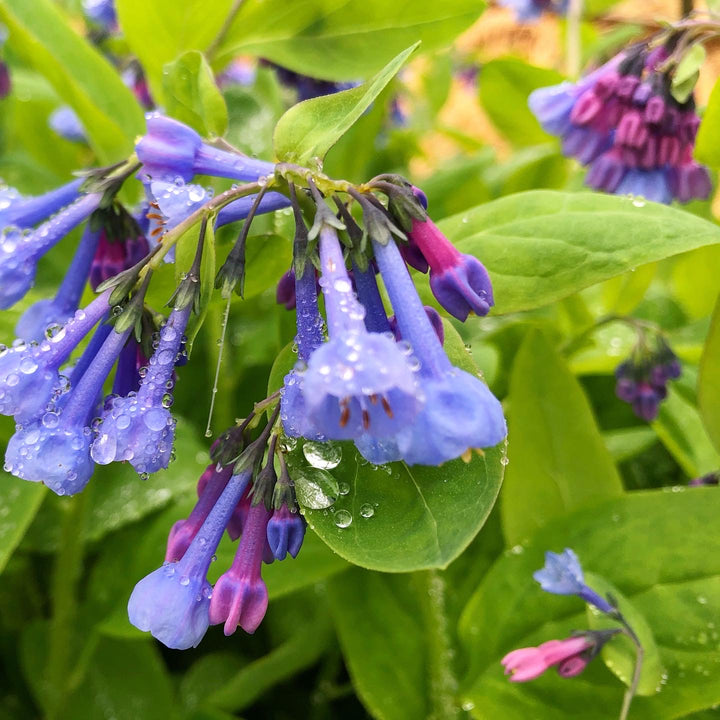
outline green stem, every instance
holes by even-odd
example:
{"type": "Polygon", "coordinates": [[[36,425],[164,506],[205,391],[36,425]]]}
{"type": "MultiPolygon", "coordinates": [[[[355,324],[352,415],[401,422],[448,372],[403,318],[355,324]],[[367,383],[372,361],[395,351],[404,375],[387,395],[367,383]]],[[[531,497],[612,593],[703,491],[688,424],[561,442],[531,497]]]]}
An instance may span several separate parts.
{"type": "Polygon", "coordinates": [[[48,659],[45,673],[48,690],[48,705],[47,720],[58,720],[64,716],[63,712],[69,689],[69,672],[73,665],[74,644],[73,640],[78,603],[77,598],[77,586],[82,571],[84,550],[83,533],[85,512],[88,504],[88,492],[86,491],[66,501],[59,542],[59,548],[55,561],[52,582],[52,617],[50,622],[48,659]]]}
{"type": "Polygon", "coordinates": [[[579,75],[581,67],[581,23],[583,8],[583,0],[569,0],[566,29],[566,65],[567,73],[571,80],[576,79],[579,75]]]}
{"type": "Polygon", "coordinates": [[[644,651],[639,639],[635,633],[625,620],[621,616],[620,621],[624,627],[623,631],[631,640],[635,646],[636,650],[636,661],[631,684],[626,691],[623,700],[621,711],[619,716],[619,720],[627,720],[628,715],[631,703],[637,691],[640,679],[644,657],[644,651]]]}
{"type": "Polygon", "coordinates": [[[610,314],[602,317],[581,333],[573,338],[570,338],[561,348],[561,352],[566,355],[571,355],[582,347],[582,346],[594,332],[605,325],[615,322],[621,322],[631,326],[642,338],[647,330],[658,335],[664,335],[662,329],[654,323],[637,319],[632,317],[614,314],[610,314]]]}
{"type": "Polygon", "coordinates": [[[455,720],[460,717],[460,710],[456,703],[458,685],[453,668],[453,653],[451,645],[445,603],[446,581],[436,569],[416,573],[418,591],[424,622],[427,647],[426,657],[430,704],[428,720],[455,720]]]}
{"type": "Polygon", "coordinates": [[[242,6],[245,0],[234,0],[233,4],[221,27],[205,53],[208,62],[210,62],[226,37],[242,6]]]}

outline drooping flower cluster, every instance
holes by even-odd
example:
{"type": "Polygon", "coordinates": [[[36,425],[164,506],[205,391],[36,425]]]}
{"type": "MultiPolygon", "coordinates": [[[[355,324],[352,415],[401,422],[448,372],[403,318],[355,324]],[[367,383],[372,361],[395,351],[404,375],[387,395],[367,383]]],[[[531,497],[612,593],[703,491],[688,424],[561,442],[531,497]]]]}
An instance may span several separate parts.
{"type": "Polygon", "coordinates": [[[664,339],[658,335],[656,342],[656,348],[647,349],[645,342],[639,342],[630,358],[618,366],[615,372],[616,380],[616,395],[622,400],[630,404],[635,414],[640,418],[648,422],[654,420],[657,416],[660,404],[667,396],[667,383],[672,379],[677,379],[681,373],[681,367],[678,359],[664,339]]]}
{"type": "Polygon", "coordinates": [[[535,572],[533,576],[547,592],[563,595],[576,595],[621,626],[602,630],[586,630],[573,632],[570,637],[560,640],[550,640],[536,647],[529,647],[513,650],[502,658],[501,663],[511,682],[525,682],[536,679],[551,667],[556,667],[559,675],[564,678],[575,677],[584,671],[587,666],[598,654],[606,643],[622,632],[637,642],[637,637],[614,603],[602,597],[585,583],[583,571],[577,556],[571,549],[566,549],[560,554],[547,551],[545,567],[535,572]]]}
{"type": "Polygon", "coordinates": [[[339,82],[324,80],[301,74],[280,65],[267,61],[261,61],[266,65],[274,69],[280,82],[284,85],[296,91],[298,102],[322,96],[336,93],[351,88],[356,87],[358,83],[354,82],[339,82]]]}
{"type": "Polygon", "coordinates": [[[416,266],[422,259],[431,272],[431,285],[437,298],[447,310],[463,320],[472,311],[485,315],[493,301],[489,277],[477,259],[458,253],[426,215],[422,203],[407,185],[380,180],[378,186],[388,193],[390,212],[372,195],[354,194],[363,211],[365,231],[370,237],[374,259],[371,263],[355,254],[351,277],[347,267],[337,229],[347,230],[349,243],[363,235],[342,205],[343,225],[330,211],[316,191],[317,213],[311,235],[318,236],[320,285],[325,304],[329,340],[323,341],[317,298],[315,269],[307,259],[307,229],[297,216],[296,260],[304,260],[302,271],[295,267],[295,295],[299,365],[286,377],[281,414],[287,435],[324,440],[353,440],[361,454],[374,464],[402,460],[410,464],[437,465],[500,442],[507,434],[501,405],[480,379],[452,365],[418,295],[404,258],[392,234],[406,238],[395,222],[406,226],[416,266]],[[382,279],[395,313],[394,321],[402,340],[398,343],[378,292],[376,267],[382,279]]]}
{"type": "Polygon", "coordinates": [[[676,65],[669,64],[669,51],[677,40],[674,35],[665,46],[652,48],[650,43],[641,43],[622,52],[600,68],[575,83],[566,82],[556,86],[538,89],[530,95],[529,105],[546,131],[561,137],[563,152],[589,168],[585,181],[590,187],[610,193],[638,195],[657,202],[668,203],[675,199],[681,202],[707,198],[712,188],[707,169],[693,160],[693,149],[699,122],[692,94],[681,102],[673,96],[672,77],[676,65]]]}

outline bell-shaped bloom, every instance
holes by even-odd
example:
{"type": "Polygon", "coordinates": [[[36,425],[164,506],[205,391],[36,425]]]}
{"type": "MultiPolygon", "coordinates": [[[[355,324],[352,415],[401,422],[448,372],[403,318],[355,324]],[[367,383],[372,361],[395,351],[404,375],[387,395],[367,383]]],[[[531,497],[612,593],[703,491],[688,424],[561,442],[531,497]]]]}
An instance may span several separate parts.
{"type": "Polygon", "coordinates": [[[169,648],[184,649],[197,646],[209,627],[210,621],[209,609],[213,591],[206,578],[211,561],[233,511],[250,482],[251,470],[231,477],[179,561],[167,563],[137,583],[128,603],[128,614],[130,622],[139,629],[150,633],[169,648]]]}
{"type": "Polygon", "coordinates": [[[48,119],[48,123],[51,129],[61,137],[72,142],[87,143],[87,134],[83,125],[76,113],[70,106],[61,106],[52,112],[48,119]]]}
{"type": "Polygon", "coordinates": [[[501,405],[481,379],[452,366],[427,315],[400,253],[393,241],[385,245],[373,240],[375,255],[404,341],[408,342],[419,365],[418,386],[424,400],[422,408],[415,419],[398,430],[394,437],[398,452],[394,457],[392,443],[385,442],[386,455],[385,462],[402,458],[409,464],[438,465],[461,456],[469,450],[494,446],[505,438],[507,430],[501,405]]]}
{"type": "Polygon", "coordinates": [[[275,509],[268,522],[267,529],[267,538],[274,557],[278,560],[283,560],[289,553],[294,559],[299,552],[303,542],[306,526],[304,519],[297,511],[293,512],[288,508],[287,504],[283,504],[279,509],[275,509]]]}
{"type": "Polygon", "coordinates": [[[367,433],[375,437],[391,436],[413,421],[422,403],[416,390],[415,367],[408,347],[403,348],[387,335],[368,332],[364,323],[365,311],[354,294],[336,231],[326,224],[320,231],[321,286],[324,298],[330,339],[314,351],[307,361],[307,367],[301,374],[303,395],[308,414],[319,431],[331,439],[352,439],[367,433]]]}
{"type": "Polygon", "coordinates": [[[92,458],[99,464],[104,465],[114,461],[128,461],[139,474],[152,473],[168,467],[173,448],[176,421],[170,413],[172,381],[175,364],[184,343],[184,333],[192,307],[192,303],[180,309],[173,309],[166,324],[160,329],[158,345],[150,360],[138,392],[122,397],[111,398],[102,414],[97,436],[92,447],[92,458]]]}
{"type": "Polygon", "coordinates": [[[25,233],[16,228],[6,228],[0,236],[0,309],[7,309],[24,296],[34,283],[37,261],[69,232],[87,218],[98,206],[102,196],[98,192],[83,196],[32,232],[25,233]]]}
{"type": "Polygon", "coordinates": [[[268,603],[268,592],[261,575],[263,555],[267,540],[266,535],[270,513],[265,507],[264,502],[251,506],[239,545],[231,567],[218,580],[214,588],[210,603],[209,616],[211,625],[224,623],[224,634],[230,636],[239,626],[249,633],[254,633],[265,615],[268,603]]]}
{"type": "Polygon", "coordinates": [[[0,188],[0,227],[15,226],[21,228],[29,228],[45,220],[66,206],[72,203],[78,198],[83,180],[77,179],[65,185],[36,197],[24,197],[14,188],[7,187],[0,188]]]}
{"type": "Polygon", "coordinates": [[[274,164],[254,159],[247,156],[217,149],[203,142],[199,134],[187,125],[157,113],[146,114],[147,132],[136,144],[136,152],[145,172],[155,179],[173,180],[178,177],[187,182],[197,175],[206,175],[243,180],[252,180],[274,173],[274,164]]]}
{"type": "Polygon", "coordinates": [[[63,325],[71,318],[77,309],[81,297],[88,280],[91,265],[97,249],[100,233],[86,226],[79,246],[54,298],[50,299],[41,299],[27,308],[16,325],[16,336],[26,341],[39,341],[43,339],[49,326],[63,325]]]}
{"type": "Polygon", "coordinates": [[[82,310],[78,310],[65,326],[37,345],[19,342],[9,348],[0,349],[0,415],[14,415],[18,423],[25,423],[42,415],[53,396],[53,391],[62,384],[59,369],[67,360],[74,349],[94,326],[109,310],[108,302],[111,291],[107,290],[82,310]]]}
{"type": "Polygon", "coordinates": [[[583,572],[577,555],[570,549],[566,548],[560,555],[549,551],[545,554],[546,562],[544,567],[533,574],[533,578],[541,585],[542,589],[553,594],[568,595],[576,595],[605,613],[612,613],[614,609],[610,603],[585,584],[583,572]]]}
{"type": "Polygon", "coordinates": [[[443,308],[461,321],[465,321],[471,312],[481,316],[486,315],[494,303],[491,281],[485,268],[476,257],[459,252],[429,218],[424,221],[413,220],[412,227],[409,236],[425,257],[430,267],[430,284],[434,295],[443,308]]]}
{"type": "Polygon", "coordinates": [[[512,682],[526,682],[537,678],[552,666],[557,666],[559,674],[564,677],[571,677],[580,674],[585,668],[591,658],[589,652],[593,647],[593,641],[584,635],[580,635],[560,640],[552,640],[535,647],[522,648],[513,651],[502,658],[501,663],[505,669],[505,673],[512,682]]]}
{"type": "Polygon", "coordinates": [[[94,467],[90,452],[93,436],[91,425],[103,385],[119,354],[131,330],[122,333],[111,332],[90,364],[77,380],[73,372],[73,386],[56,412],[48,412],[38,419],[18,427],[8,444],[5,460],[8,471],[19,478],[43,483],[58,495],[72,495],[82,490],[90,480],[94,467]]]}

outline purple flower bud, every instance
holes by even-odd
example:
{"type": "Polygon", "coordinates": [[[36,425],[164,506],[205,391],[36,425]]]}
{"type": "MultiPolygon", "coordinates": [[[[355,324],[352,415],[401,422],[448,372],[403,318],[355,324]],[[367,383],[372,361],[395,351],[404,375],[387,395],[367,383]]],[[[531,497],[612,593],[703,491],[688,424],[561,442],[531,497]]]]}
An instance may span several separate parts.
{"type": "Polygon", "coordinates": [[[280,508],[274,511],[267,525],[267,538],[274,557],[278,560],[283,560],[289,553],[294,559],[299,552],[303,541],[306,525],[304,520],[298,512],[291,512],[287,505],[283,504],[280,508]]]}
{"type": "Polygon", "coordinates": [[[149,249],[147,241],[143,235],[132,237],[110,240],[106,231],[100,230],[97,249],[92,261],[90,272],[90,285],[94,290],[103,282],[125,270],[133,266],[149,253],[149,249]]]}
{"type": "Polygon", "coordinates": [[[284,306],[286,310],[294,310],[296,306],[295,287],[295,272],[291,269],[282,275],[277,285],[276,292],[276,303],[284,306]]]}
{"type": "Polygon", "coordinates": [[[267,541],[266,536],[270,514],[262,502],[250,508],[246,525],[231,568],[219,578],[214,588],[209,609],[209,619],[211,624],[224,623],[224,634],[230,636],[239,626],[252,635],[265,617],[268,603],[267,589],[261,575],[263,552],[267,541]]]}

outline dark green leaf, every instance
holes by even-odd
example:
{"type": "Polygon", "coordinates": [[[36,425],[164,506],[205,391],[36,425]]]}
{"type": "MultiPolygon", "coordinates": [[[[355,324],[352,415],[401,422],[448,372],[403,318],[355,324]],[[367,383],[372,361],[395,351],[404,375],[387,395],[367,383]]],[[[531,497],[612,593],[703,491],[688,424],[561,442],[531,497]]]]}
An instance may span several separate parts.
{"type": "Polygon", "coordinates": [[[681,61],[676,68],[672,78],[671,89],[672,96],[680,103],[685,103],[693,92],[699,76],[700,69],[704,63],[707,55],[703,44],[695,44],[685,54],[681,61]]]}
{"type": "Polygon", "coordinates": [[[7,562],[35,516],[45,495],[45,487],[38,483],[32,483],[10,476],[6,473],[0,471],[0,528],[0,574],[4,568],[7,562]]]}
{"type": "Polygon", "coordinates": [[[540,331],[530,331],[516,356],[510,383],[509,444],[511,451],[501,506],[504,532],[507,542],[513,545],[523,540],[548,521],[578,508],[620,495],[622,484],[594,419],[588,402],[579,384],[561,357],[540,331]]]}
{"type": "Polygon", "coordinates": [[[417,42],[394,58],[370,80],[355,88],[337,93],[304,101],[294,106],[281,117],[275,129],[274,138],[275,153],[280,161],[297,163],[303,165],[321,165],[325,154],[365,111],[389,82],[396,75],[419,44],[417,42]]]}

